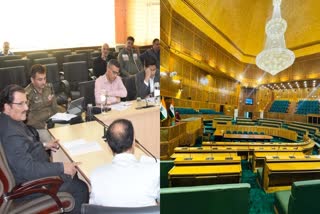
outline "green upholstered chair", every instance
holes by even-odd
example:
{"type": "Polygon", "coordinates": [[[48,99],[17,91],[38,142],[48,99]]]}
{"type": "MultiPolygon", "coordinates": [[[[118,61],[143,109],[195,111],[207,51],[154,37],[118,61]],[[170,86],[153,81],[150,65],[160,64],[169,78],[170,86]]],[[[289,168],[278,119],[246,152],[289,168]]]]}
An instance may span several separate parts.
{"type": "Polygon", "coordinates": [[[275,210],[280,214],[296,214],[315,213],[319,213],[319,206],[320,184],[320,180],[309,180],[307,181],[297,181],[292,184],[291,190],[283,191],[279,191],[275,193],[275,210]]]}
{"type": "Polygon", "coordinates": [[[174,165],[174,161],[172,160],[161,160],[160,163],[160,186],[161,188],[165,187],[169,187],[168,174],[168,173],[170,170],[174,165]]]}
{"type": "Polygon", "coordinates": [[[212,214],[216,213],[231,214],[235,213],[240,214],[245,214],[249,213],[249,193],[250,185],[246,183],[240,183],[238,184],[208,185],[199,186],[183,187],[161,188],[160,193],[160,209],[161,213],[169,214],[182,213],[191,213],[212,214]]]}

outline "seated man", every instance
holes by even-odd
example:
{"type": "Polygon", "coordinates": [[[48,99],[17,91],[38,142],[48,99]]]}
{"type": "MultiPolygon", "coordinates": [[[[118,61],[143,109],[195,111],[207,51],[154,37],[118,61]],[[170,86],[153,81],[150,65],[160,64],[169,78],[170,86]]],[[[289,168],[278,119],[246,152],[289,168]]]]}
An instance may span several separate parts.
{"type": "Polygon", "coordinates": [[[9,42],[4,42],[3,45],[3,49],[4,50],[0,51],[0,56],[4,56],[13,55],[15,54],[8,49],[10,49],[10,45],[9,42]]]}
{"type": "Polygon", "coordinates": [[[120,66],[118,61],[114,59],[111,59],[108,63],[106,69],[105,75],[99,77],[95,82],[95,99],[96,105],[102,104],[105,100],[104,101],[103,96],[107,95],[107,99],[106,100],[107,104],[112,104],[120,102],[120,98],[128,96],[127,95],[127,91],[120,77],[119,78],[120,73],[119,68],[120,70],[120,66]]]}
{"type": "Polygon", "coordinates": [[[29,110],[27,120],[27,124],[37,129],[39,133],[41,142],[47,142],[51,140],[50,134],[48,132],[46,128],[46,122],[53,114],[57,113],[58,109],[56,99],[54,95],[54,91],[51,85],[46,83],[46,70],[45,66],[38,64],[32,65],[30,76],[31,74],[31,83],[25,88],[27,96],[29,103],[29,110]]]}
{"type": "MultiPolygon", "coordinates": [[[[25,91],[23,88],[17,85],[9,85],[0,92],[0,136],[2,145],[7,158],[8,164],[14,177],[16,184],[20,184],[28,181],[50,176],[60,176],[64,182],[58,191],[71,193],[75,200],[75,207],[72,213],[78,214],[80,211],[82,203],[87,203],[88,199],[88,189],[86,185],[83,181],[79,180],[76,174],[77,171],[75,163],[65,163],[57,162],[53,163],[49,161],[49,157],[42,143],[38,141],[34,135],[32,134],[23,121],[26,120],[26,116],[28,109],[28,103],[25,91]]],[[[54,143],[49,148],[58,148],[58,144],[54,143]]]]}
{"type": "Polygon", "coordinates": [[[149,56],[145,58],[145,62],[144,71],[136,74],[136,83],[137,97],[141,97],[143,99],[147,97],[152,96],[154,91],[154,85],[156,82],[160,83],[160,74],[159,70],[156,69],[156,61],[153,57],[149,56]]]}
{"type": "Polygon", "coordinates": [[[109,54],[109,45],[106,43],[104,43],[101,48],[101,55],[94,60],[93,63],[93,73],[97,78],[100,76],[105,74],[107,62],[111,59],[115,59],[115,57],[113,55],[109,54]]]}
{"type": "Polygon", "coordinates": [[[157,69],[160,69],[160,43],[159,39],[155,38],[153,41],[152,48],[151,48],[147,50],[142,54],[140,55],[140,59],[143,64],[144,64],[145,59],[150,56],[155,58],[156,60],[156,65],[157,69]]]}
{"type": "Polygon", "coordinates": [[[142,64],[140,60],[139,53],[138,51],[134,49],[134,38],[131,36],[130,35],[127,39],[126,46],[121,50],[120,51],[118,55],[118,60],[120,64],[121,68],[121,77],[129,77],[127,76],[133,75],[141,71],[142,71],[143,68],[142,64]]]}
{"type": "Polygon", "coordinates": [[[92,188],[90,200],[90,203],[104,206],[127,207],[139,207],[156,205],[160,195],[160,165],[158,160],[157,164],[153,158],[143,157],[144,161],[135,159],[134,150],[135,146],[134,139],[134,131],[132,123],[125,119],[117,119],[109,127],[106,134],[107,141],[114,155],[112,163],[106,165],[98,168],[93,172],[90,179],[92,188]]]}

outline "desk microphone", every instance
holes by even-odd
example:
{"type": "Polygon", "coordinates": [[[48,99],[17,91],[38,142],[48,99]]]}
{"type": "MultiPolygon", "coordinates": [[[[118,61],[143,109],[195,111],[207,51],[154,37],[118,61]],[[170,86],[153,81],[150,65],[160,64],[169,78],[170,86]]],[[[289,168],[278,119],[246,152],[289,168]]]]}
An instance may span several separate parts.
{"type": "Polygon", "coordinates": [[[294,159],[296,157],[294,155],[295,153],[298,149],[298,147],[293,148],[295,149],[292,155],[288,157],[291,159],[294,159]]]}
{"type": "Polygon", "coordinates": [[[279,159],[278,153],[280,149],[280,142],[278,148],[276,155],[273,156],[273,159],[279,159]]]}
{"type": "Polygon", "coordinates": [[[141,147],[151,156],[154,158],[156,163],[157,163],[157,160],[155,156],[147,149],[136,139],[135,138],[135,142],[141,147]]]}

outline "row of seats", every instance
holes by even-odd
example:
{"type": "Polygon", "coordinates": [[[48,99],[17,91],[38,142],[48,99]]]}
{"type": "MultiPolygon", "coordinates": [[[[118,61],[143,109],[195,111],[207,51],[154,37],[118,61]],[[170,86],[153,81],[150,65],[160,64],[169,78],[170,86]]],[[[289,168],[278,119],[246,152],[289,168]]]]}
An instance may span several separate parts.
{"type": "Polygon", "coordinates": [[[273,112],[286,113],[288,112],[288,109],[290,102],[286,100],[275,100],[272,104],[271,108],[270,108],[269,112],[273,112]]]}
{"type": "Polygon", "coordinates": [[[221,112],[216,112],[215,110],[211,109],[199,109],[197,112],[195,109],[191,108],[181,108],[177,107],[176,109],[175,107],[175,111],[179,112],[179,114],[224,114],[221,112]]]}
{"type": "Polygon", "coordinates": [[[320,113],[319,108],[319,101],[315,100],[300,100],[297,105],[296,112],[294,113],[299,114],[305,114],[303,115],[310,114],[318,114],[320,113]]]}

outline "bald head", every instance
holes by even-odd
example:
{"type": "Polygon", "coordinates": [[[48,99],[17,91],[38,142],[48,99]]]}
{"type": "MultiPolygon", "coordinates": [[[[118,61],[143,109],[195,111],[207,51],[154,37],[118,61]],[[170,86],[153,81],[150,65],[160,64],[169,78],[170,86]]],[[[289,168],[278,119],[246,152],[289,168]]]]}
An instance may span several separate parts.
{"type": "Polygon", "coordinates": [[[124,119],[118,119],[113,122],[109,127],[106,134],[107,141],[113,153],[117,154],[121,153],[126,152],[131,149],[132,149],[134,138],[134,132],[132,123],[128,120],[124,119]]]}
{"type": "Polygon", "coordinates": [[[102,57],[106,57],[108,55],[109,51],[109,45],[106,43],[104,43],[101,47],[101,53],[102,57]]]}

